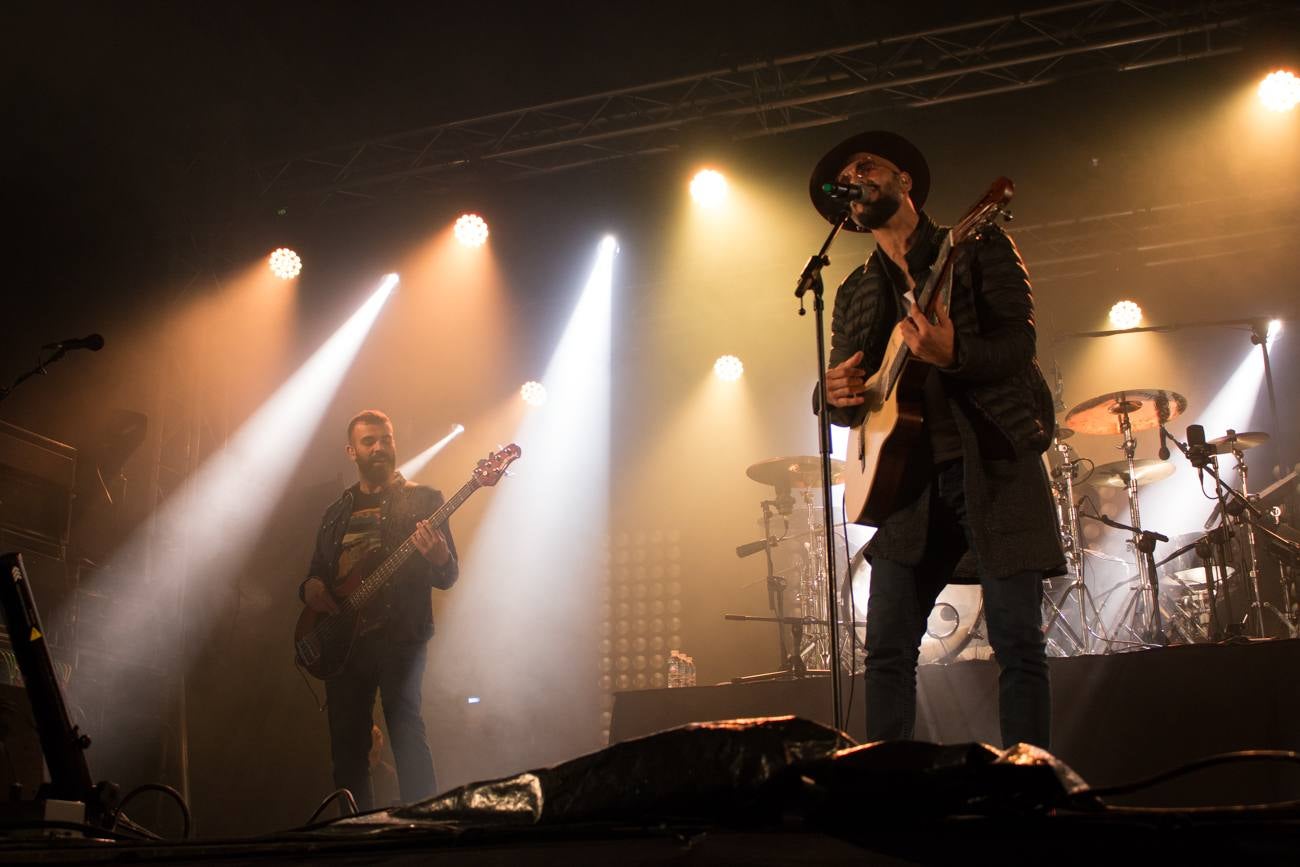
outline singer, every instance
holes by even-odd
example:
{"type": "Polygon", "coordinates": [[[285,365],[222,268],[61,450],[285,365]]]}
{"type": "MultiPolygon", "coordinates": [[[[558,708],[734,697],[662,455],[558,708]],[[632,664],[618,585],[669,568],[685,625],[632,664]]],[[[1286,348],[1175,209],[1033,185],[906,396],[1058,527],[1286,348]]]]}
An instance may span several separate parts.
{"type": "Polygon", "coordinates": [[[916,703],[915,675],[920,643],[937,594],[951,581],[980,581],[990,641],[1000,667],[999,698],[1003,744],[1022,742],[1048,747],[1050,732],[1050,693],[1041,620],[1042,579],[1066,571],[1041,455],[1050,444],[1054,421],[1053,398],[1036,362],[1032,296],[1026,269],[1013,242],[997,227],[986,230],[957,258],[950,311],[932,322],[913,306],[914,290],[926,280],[944,233],[922,210],[930,188],[930,167],[913,143],[890,131],[873,131],[851,137],[826,154],[813,171],[809,186],[815,208],[831,223],[845,220],[845,229],[873,234],[875,252],[842,283],[835,296],[827,386],[831,421],[844,427],[862,423],[865,380],[878,368],[896,324],[914,357],[933,366],[925,385],[924,416],[929,448],[918,449],[906,469],[911,497],[883,522],[866,551],[872,567],[866,638],[866,735],[871,741],[912,738],[916,703]],[[823,184],[841,185],[827,194],[823,184]]]}

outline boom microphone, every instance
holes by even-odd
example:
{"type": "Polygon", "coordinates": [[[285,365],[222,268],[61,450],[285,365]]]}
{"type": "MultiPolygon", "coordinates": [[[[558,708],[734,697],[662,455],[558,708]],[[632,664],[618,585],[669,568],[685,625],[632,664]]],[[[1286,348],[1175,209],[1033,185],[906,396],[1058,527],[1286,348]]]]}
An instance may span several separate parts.
{"type": "Polygon", "coordinates": [[[93,333],[82,338],[74,338],[46,345],[42,348],[56,350],[65,352],[70,350],[85,349],[92,351],[100,351],[103,347],[105,342],[103,336],[97,333],[93,333]]]}

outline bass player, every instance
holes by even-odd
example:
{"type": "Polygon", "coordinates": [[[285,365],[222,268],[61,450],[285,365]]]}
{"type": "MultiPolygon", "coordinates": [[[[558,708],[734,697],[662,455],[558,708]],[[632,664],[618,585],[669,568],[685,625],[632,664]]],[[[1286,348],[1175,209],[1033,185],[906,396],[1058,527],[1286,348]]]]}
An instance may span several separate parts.
{"type": "Polygon", "coordinates": [[[924,385],[924,432],[906,462],[904,495],[881,523],[866,552],[872,565],[866,634],[866,733],[869,740],[908,739],[914,734],[918,648],[938,592],[950,581],[980,581],[990,641],[1000,668],[999,699],[1001,733],[1004,745],[1022,742],[1048,747],[1050,730],[1050,691],[1040,613],[1043,579],[1064,572],[1064,559],[1041,455],[1049,445],[1054,422],[1052,397],[1035,360],[1033,304],[1027,272],[1014,244],[1001,230],[990,226],[958,250],[949,312],[939,306],[932,321],[912,303],[936,259],[943,231],[922,210],[930,188],[930,172],[923,154],[904,137],[884,130],[853,135],[826,154],[813,171],[809,189],[816,209],[832,224],[845,219],[845,202],[822,189],[828,183],[860,188],[849,205],[845,229],[872,233],[876,250],[840,286],[835,297],[827,385],[831,422],[844,426],[859,426],[867,412],[864,395],[867,379],[878,367],[897,326],[914,359],[932,366],[924,385]]]}
{"type": "Polygon", "coordinates": [[[350,789],[362,811],[374,806],[368,758],[372,744],[373,706],[378,691],[395,760],[401,799],[408,804],[434,795],[436,787],[433,764],[421,711],[421,691],[428,641],[433,634],[431,588],[449,589],[458,577],[458,563],[449,527],[434,528],[418,517],[431,515],[444,500],[438,491],[408,482],[396,469],[396,450],[392,423],[384,413],[368,409],[351,418],[347,428],[347,454],[356,464],[359,480],[327,509],[319,530],[308,576],[300,585],[299,596],[309,608],[332,615],[339,608],[335,592],[347,576],[384,558],[410,537],[421,555],[411,557],[363,611],[361,631],[341,672],[326,680],[327,710],[335,786],[350,789]]]}

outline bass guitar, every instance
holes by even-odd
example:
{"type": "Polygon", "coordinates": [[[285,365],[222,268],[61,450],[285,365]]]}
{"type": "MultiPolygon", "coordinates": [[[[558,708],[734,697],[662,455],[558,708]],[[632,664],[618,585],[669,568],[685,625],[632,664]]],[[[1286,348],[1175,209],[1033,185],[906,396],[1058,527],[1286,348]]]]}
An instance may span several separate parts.
{"type": "MultiPolygon", "coordinates": [[[[864,403],[866,417],[850,431],[844,469],[846,518],[852,522],[876,527],[898,508],[908,459],[924,435],[924,385],[932,366],[914,357],[904,341],[901,322],[894,327],[878,370],[865,382],[864,403]]],[[[1011,180],[1002,176],[994,181],[987,193],[942,238],[938,254],[923,288],[915,297],[915,302],[933,322],[938,310],[948,311],[956,249],[1004,212],[1015,191],[1011,180]]]]}
{"type": "MultiPolygon", "coordinates": [[[[333,677],[344,668],[363,623],[363,609],[409,558],[418,551],[412,536],[408,538],[376,566],[372,560],[364,560],[353,568],[333,592],[338,602],[338,613],[325,614],[305,606],[299,617],[294,632],[295,662],[313,676],[322,679],[333,677]]],[[[495,486],[510,465],[522,455],[517,444],[510,444],[479,461],[469,480],[427,519],[433,528],[441,527],[478,488],[495,486]]]]}

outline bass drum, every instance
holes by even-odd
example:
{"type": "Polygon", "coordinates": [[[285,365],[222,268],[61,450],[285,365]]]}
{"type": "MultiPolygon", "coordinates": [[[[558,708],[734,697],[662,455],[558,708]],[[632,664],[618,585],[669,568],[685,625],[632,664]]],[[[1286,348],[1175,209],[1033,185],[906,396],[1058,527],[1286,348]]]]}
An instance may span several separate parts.
{"type": "MultiPolygon", "coordinates": [[[[961,660],[986,658],[991,655],[985,632],[982,604],[982,591],[978,584],[949,584],[940,593],[930,614],[921,643],[919,662],[925,664],[945,664],[961,660]]],[[[846,580],[843,605],[852,613],[859,648],[865,647],[867,607],[869,598],[871,566],[864,556],[865,546],[852,557],[846,580]]]]}

